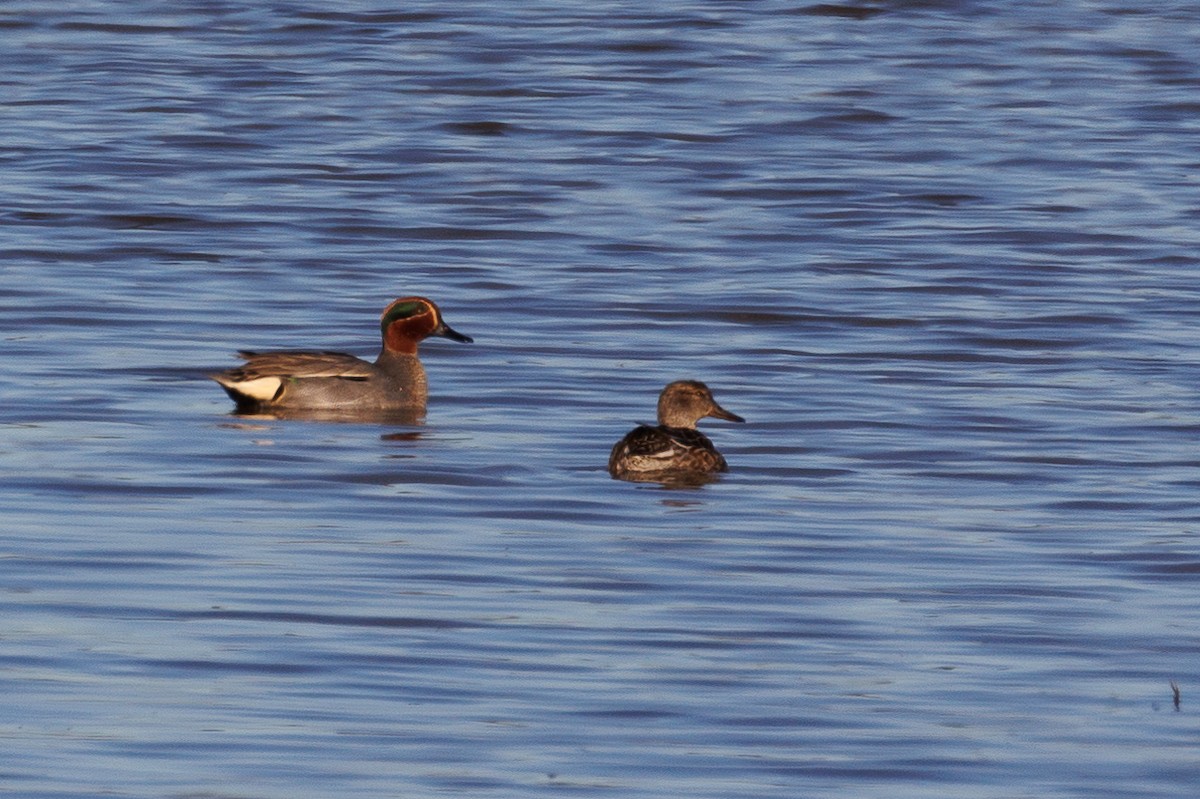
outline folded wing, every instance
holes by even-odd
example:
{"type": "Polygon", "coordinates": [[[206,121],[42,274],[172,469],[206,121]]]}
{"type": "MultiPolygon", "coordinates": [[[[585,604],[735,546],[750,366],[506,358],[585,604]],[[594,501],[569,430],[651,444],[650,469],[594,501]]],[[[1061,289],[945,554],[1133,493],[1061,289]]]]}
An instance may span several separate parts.
{"type": "Polygon", "coordinates": [[[237,401],[269,402],[278,396],[285,381],[309,378],[337,378],[349,380],[365,380],[372,376],[372,365],[354,356],[344,353],[321,351],[285,351],[259,352],[241,351],[237,354],[247,362],[239,367],[211,375],[237,401]]]}

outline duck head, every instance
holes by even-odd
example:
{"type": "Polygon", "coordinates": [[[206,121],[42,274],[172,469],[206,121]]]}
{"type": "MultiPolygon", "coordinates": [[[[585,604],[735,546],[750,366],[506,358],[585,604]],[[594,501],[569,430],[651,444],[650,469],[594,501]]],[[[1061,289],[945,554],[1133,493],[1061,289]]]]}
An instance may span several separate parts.
{"type": "Polygon", "coordinates": [[[745,422],[743,418],[724,409],[715,401],[709,388],[703,382],[691,380],[675,381],[666,386],[660,395],[658,403],[658,418],[659,424],[668,426],[694,429],[698,420],[704,417],[711,417],[736,422],[745,422]]]}
{"type": "Polygon", "coordinates": [[[418,343],[428,337],[439,336],[465,343],[472,343],[472,339],[452,329],[443,321],[440,310],[431,300],[420,297],[404,297],[394,301],[381,313],[381,329],[385,350],[395,353],[416,355],[418,343]]]}

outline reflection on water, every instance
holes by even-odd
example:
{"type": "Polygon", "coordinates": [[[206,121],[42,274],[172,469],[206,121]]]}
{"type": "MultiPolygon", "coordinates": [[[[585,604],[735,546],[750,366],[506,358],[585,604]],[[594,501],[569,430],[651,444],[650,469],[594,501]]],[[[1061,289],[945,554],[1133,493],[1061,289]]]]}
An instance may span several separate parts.
{"type": "Polygon", "coordinates": [[[5,796],[272,796],[588,795],[717,798],[812,795],[1181,796],[1193,775],[1197,545],[1195,193],[1196,29],[1192,4],[697,4],[555,7],[469,2],[382,12],[291,3],[244,6],[8,3],[4,13],[6,124],[0,428],[2,768],[5,796]],[[224,362],[230,340],[356,352],[378,297],[433,295],[483,344],[436,349],[425,416],[234,415],[203,369],[224,362]],[[753,423],[716,434],[731,471],[695,487],[610,480],[606,458],[665,383],[700,374],[753,423]]]}
{"type": "Polygon", "coordinates": [[[661,472],[654,472],[644,473],[630,472],[614,478],[628,482],[655,484],[665,489],[678,489],[699,488],[720,479],[721,472],[702,473],[698,472],[683,472],[679,473],[661,472]]]}
{"type": "Polygon", "coordinates": [[[281,420],[334,423],[357,423],[361,424],[410,426],[423,424],[426,416],[426,409],[401,409],[397,410],[359,409],[355,410],[333,409],[308,409],[274,408],[268,411],[259,410],[233,411],[230,415],[249,422],[258,421],[281,420]]]}

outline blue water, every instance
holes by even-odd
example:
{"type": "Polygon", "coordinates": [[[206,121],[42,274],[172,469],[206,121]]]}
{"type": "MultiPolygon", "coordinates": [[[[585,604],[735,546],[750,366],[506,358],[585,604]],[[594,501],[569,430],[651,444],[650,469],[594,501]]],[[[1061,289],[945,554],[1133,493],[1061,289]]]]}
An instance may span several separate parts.
{"type": "Polygon", "coordinates": [[[96,0],[62,6],[16,1],[1,8],[0,391],[0,789],[12,797],[758,797],[1179,797],[1199,788],[1200,609],[1198,342],[1200,35],[1194,3],[586,3],[257,4],[96,0]],[[311,347],[375,355],[378,312],[395,296],[430,295],[472,346],[432,340],[421,349],[432,393],[423,425],[242,419],[206,372],[233,365],[235,349],[311,347]],[[653,413],[658,390],[676,378],[702,379],[746,425],[704,424],[732,471],[703,488],[673,489],[611,481],[604,467],[612,442],[653,413]]]}

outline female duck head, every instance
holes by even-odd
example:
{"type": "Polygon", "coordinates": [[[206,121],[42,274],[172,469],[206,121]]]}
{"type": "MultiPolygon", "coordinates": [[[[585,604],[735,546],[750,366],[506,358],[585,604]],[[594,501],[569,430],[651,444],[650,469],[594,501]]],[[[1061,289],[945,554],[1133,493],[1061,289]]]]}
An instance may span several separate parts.
{"type": "Polygon", "coordinates": [[[735,422],[745,422],[743,418],[726,410],[715,401],[709,388],[703,382],[692,380],[680,380],[667,385],[660,394],[657,410],[659,424],[671,427],[688,428],[695,428],[697,420],[706,416],[735,422]]]}

